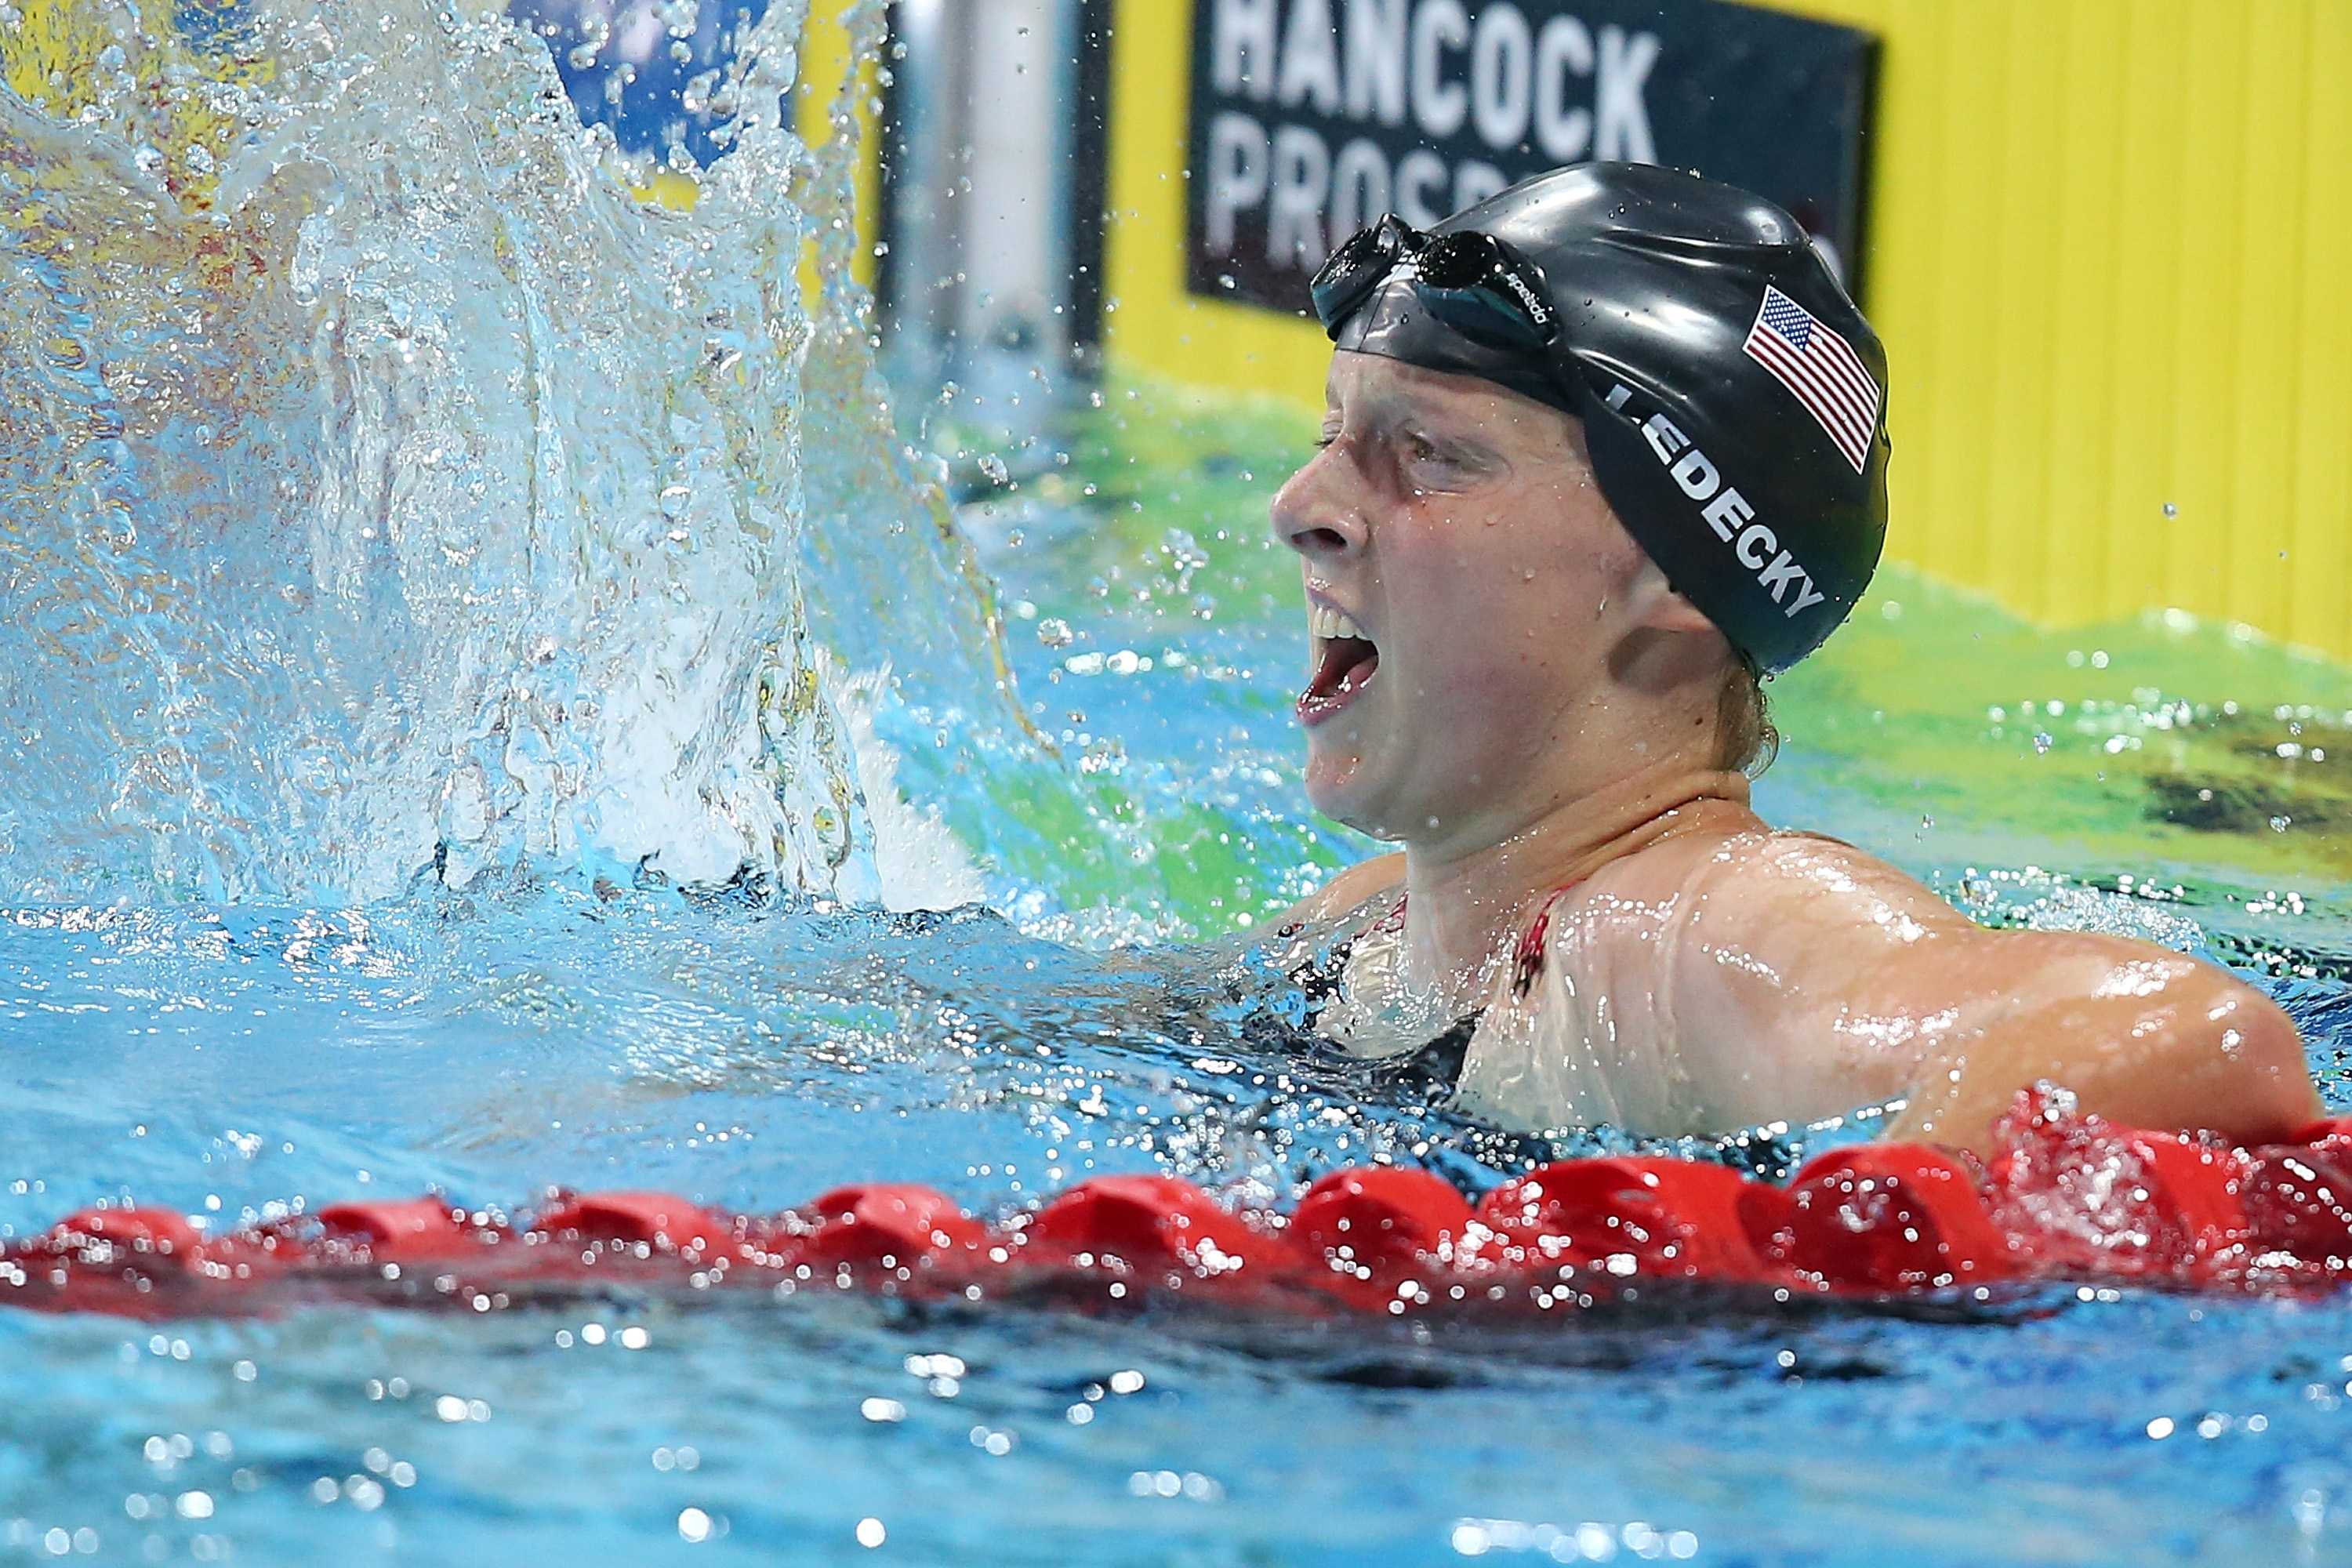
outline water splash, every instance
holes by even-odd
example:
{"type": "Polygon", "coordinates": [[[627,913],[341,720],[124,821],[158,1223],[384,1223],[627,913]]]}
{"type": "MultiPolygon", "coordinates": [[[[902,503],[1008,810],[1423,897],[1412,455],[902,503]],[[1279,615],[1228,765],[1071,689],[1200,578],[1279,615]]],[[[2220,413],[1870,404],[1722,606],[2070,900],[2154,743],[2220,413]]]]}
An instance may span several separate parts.
{"type": "Polygon", "coordinates": [[[12,897],[40,900],[139,893],[353,900],[529,866],[714,881],[739,874],[855,898],[878,891],[877,848],[822,630],[844,647],[843,615],[811,620],[803,554],[836,580],[929,584],[917,652],[928,680],[970,683],[990,725],[1018,730],[991,669],[989,615],[950,528],[889,437],[830,203],[846,202],[845,151],[805,147],[786,112],[805,0],[780,0],[736,40],[729,143],[688,216],[633,200],[602,128],[583,129],[542,45],[494,15],[466,18],[408,0],[161,7],[88,0],[0,19],[8,88],[0,100],[0,518],[9,565],[0,587],[0,722],[26,762],[0,814],[12,897]],[[828,286],[804,300],[795,273],[812,246],[828,286]]]}

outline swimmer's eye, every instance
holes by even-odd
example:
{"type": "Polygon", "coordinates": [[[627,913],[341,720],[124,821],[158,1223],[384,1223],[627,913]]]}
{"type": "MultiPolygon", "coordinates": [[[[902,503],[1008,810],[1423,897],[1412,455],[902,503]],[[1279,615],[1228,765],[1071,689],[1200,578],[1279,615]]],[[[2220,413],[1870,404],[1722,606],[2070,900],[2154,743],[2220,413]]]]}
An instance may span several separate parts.
{"type": "Polygon", "coordinates": [[[1423,437],[1414,436],[1408,438],[1406,446],[1406,459],[1415,466],[1434,466],[1459,468],[1473,467],[1462,452],[1440,446],[1423,437]]]}
{"type": "Polygon", "coordinates": [[[1408,461],[1417,468],[1443,469],[1451,479],[1465,486],[1483,483],[1507,471],[1510,466],[1501,452],[1486,441],[1467,433],[1448,433],[1436,438],[1417,433],[1411,435],[1408,461]]]}
{"type": "Polygon", "coordinates": [[[1326,450],[1335,444],[1338,437],[1336,433],[1326,432],[1318,436],[1313,442],[1314,448],[1318,451],[1326,450]]]}

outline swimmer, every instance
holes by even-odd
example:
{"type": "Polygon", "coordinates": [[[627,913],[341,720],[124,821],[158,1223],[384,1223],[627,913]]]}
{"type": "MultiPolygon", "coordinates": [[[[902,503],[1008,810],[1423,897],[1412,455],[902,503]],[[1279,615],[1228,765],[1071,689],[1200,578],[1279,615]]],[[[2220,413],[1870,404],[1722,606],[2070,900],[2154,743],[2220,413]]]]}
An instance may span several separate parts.
{"type": "Polygon", "coordinates": [[[1341,245],[1314,280],[1313,306],[1335,344],[1320,450],[1280,489],[1271,524],[1302,563],[1312,659],[1301,698],[1308,798],[1323,813],[1402,848],[1339,874],[1284,928],[1328,1043],[1355,1058],[1430,1065],[1465,1112],[1521,1131],[1608,1122],[1641,1134],[1707,1133],[1903,1101],[1895,1134],[1982,1149],[2020,1088],[2045,1080],[2074,1093],[2081,1109],[2146,1128],[2207,1128],[2245,1142],[2283,1135],[2321,1113],[2294,1025],[2266,995],[2221,969],[2148,943],[2100,934],[1987,931],[1879,858],[1825,836],[1770,827],[1749,809],[1749,779],[1774,745],[1758,681],[1813,652],[1854,606],[1878,561],[1886,520],[1886,367],[1882,345],[1792,217],[1748,193],[1654,166],[1591,163],[1536,176],[1423,233],[1391,216],[1341,245]]]}

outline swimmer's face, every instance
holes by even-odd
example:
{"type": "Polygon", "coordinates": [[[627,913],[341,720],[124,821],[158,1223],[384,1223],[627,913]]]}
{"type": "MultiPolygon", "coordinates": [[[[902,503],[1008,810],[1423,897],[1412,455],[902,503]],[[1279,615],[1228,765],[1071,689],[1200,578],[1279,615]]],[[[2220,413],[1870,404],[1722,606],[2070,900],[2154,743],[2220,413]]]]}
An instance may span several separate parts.
{"type": "Polygon", "coordinates": [[[1622,607],[1652,566],[1608,507],[1588,466],[1580,425],[1565,414],[1479,379],[1429,371],[1381,356],[1339,352],[1329,374],[1322,449],[1286,482],[1272,506],[1276,535],[1301,556],[1310,627],[1309,678],[1297,707],[1307,735],[1307,792],[1318,810],[1381,837],[1427,844],[1498,842],[1556,805],[1545,779],[1604,693],[1603,665],[1626,628],[1622,607]]]}

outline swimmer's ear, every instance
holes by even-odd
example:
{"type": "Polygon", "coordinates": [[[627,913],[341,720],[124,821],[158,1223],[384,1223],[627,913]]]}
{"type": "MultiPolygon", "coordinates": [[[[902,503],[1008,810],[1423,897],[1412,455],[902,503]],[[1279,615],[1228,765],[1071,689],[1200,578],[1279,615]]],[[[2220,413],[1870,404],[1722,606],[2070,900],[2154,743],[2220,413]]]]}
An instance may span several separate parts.
{"type": "Polygon", "coordinates": [[[1637,626],[1664,632],[1715,632],[1714,623],[1687,598],[1671,586],[1663,571],[1654,563],[1644,560],[1628,591],[1625,607],[1637,626]]]}

